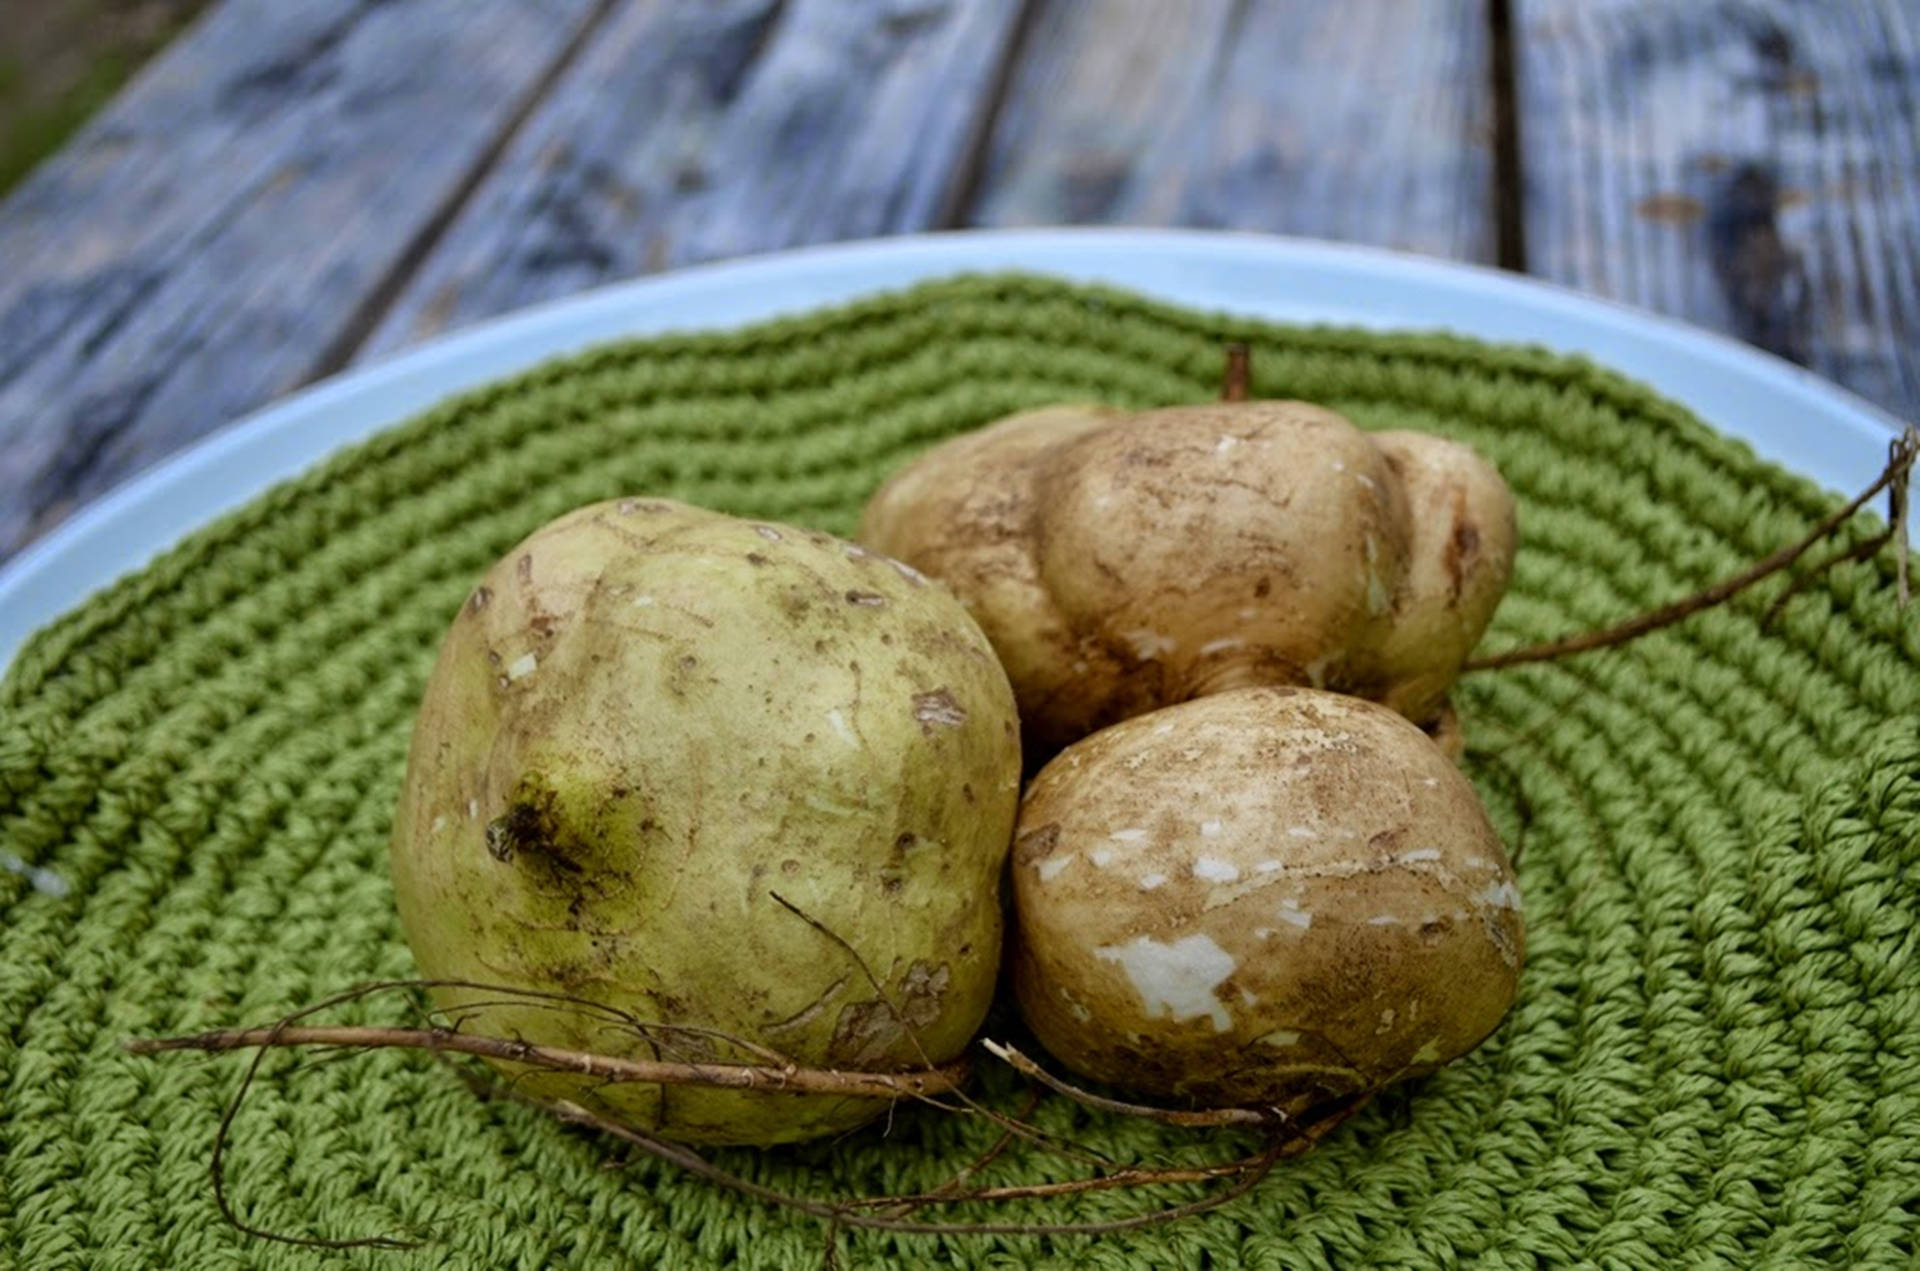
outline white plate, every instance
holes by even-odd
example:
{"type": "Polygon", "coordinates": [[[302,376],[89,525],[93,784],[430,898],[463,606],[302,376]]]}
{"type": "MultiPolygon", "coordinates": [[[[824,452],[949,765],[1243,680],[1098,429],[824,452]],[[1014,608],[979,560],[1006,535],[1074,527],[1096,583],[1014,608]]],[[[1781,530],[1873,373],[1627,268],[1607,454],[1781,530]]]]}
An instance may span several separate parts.
{"type": "Polygon", "coordinates": [[[1511,274],[1382,250],[1252,234],[1169,230],[1063,229],[912,236],[804,249],[710,265],[612,286],[523,310],[317,384],[228,426],[97,500],[0,569],[0,666],[31,632],[192,531],[332,452],[419,412],[450,394],[584,347],[625,336],[724,327],[814,308],[956,272],[1016,269],[1122,286],[1178,304],[1276,320],[1408,329],[1445,329],[1481,339],[1530,342],[1590,356],[1688,405],[1709,424],[1836,491],[1855,492],[1878,475],[1897,421],[1809,372],[1725,337],[1511,274]]]}

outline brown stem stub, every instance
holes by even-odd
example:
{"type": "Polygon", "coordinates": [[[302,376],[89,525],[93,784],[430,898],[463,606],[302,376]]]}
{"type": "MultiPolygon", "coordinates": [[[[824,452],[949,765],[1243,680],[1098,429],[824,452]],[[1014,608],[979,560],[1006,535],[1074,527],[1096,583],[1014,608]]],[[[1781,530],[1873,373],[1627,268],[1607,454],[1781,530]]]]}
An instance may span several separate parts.
{"type": "Polygon", "coordinates": [[[1227,344],[1225,351],[1225,361],[1220,400],[1228,403],[1243,402],[1249,400],[1251,372],[1249,347],[1240,341],[1227,344]]]}

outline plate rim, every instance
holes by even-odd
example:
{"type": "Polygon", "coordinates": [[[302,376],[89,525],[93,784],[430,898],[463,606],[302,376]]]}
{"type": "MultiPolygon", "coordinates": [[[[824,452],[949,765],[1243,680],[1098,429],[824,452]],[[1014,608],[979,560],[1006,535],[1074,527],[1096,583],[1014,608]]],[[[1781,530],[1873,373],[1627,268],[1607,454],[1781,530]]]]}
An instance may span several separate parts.
{"type": "Polygon", "coordinates": [[[1117,227],[1061,227],[1038,229],[949,230],[820,244],[718,261],[598,286],[501,314],[314,382],[228,422],[94,499],[0,567],[0,671],[32,633],[214,520],[332,454],[457,393],[615,338],[723,329],[838,304],[954,274],[1016,270],[1126,288],[1168,303],[1261,319],[1432,331],[1582,354],[1683,403],[1710,426],[1751,446],[1758,454],[1844,493],[1859,489],[1878,474],[1882,449],[1904,426],[1895,416],[1809,370],[1718,332],[1512,271],[1387,248],[1248,231],[1117,227]],[[1845,429],[1847,441],[1823,454],[1795,450],[1793,434],[1764,410],[1759,418],[1716,418],[1724,398],[1805,410],[1845,429]],[[1356,307],[1284,293],[1251,295],[1247,288],[1276,271],[1299,280],[1348,283],[1356,307]],[[1539,331],[1520,330],[1520,318],[1534,319],[1539,331]]]}

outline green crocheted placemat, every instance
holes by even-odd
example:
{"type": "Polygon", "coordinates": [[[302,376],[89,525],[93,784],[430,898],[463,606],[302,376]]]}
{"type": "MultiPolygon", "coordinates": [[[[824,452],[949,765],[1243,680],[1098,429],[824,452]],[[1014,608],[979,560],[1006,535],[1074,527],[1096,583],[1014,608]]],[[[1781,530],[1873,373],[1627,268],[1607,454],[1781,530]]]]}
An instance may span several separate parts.
{"type": "MultiPolygon", "coordinates": [[[[480,1102],[441,1064],[391,1051],[320,1064],[272,1061],[235,1126],[227,1166],[236,1206],[250,1222],[305,1235],[418,1234],[414,1252],[329,1255],[252,1240],[221,1222],[209,1193],[207,1151],[242,1058],[123,1055],[121,1039],[268,1019],[356,982],[413,973],[393,912],[384,849],[416,701],[442,630],[481,570],[527,531],[576,504],[643,492],[847,533],[873,484],[918,448],[1021,407],[1074,398],[1149,405],[1212,395],[1225,337],[1252,343],[1257,394],[1317,399],[1368,427],[1418,428],[1465,439],[1497,462],[1522,504],[1523,553],[1489,648],[1590,628],[1695,589],[1799,534],[1834,501],[1633,383],[1574,359],[1438,336],[1289,328],[1181,311],[1116,292],[1030,278],[961,278],[741,332],[617,344],[457,398],[261,497],[50,626],[20,656],[0,690],[0,1264],[59,1267],[819,1265],[822,1229],[643,1160],[610,1170],[611,1146],[512,1103],[480,1102]]],[[[1920,611],[1897,611],[1886,553],[1836,571],[1763,629],[1769,590],[1618,651],[1471,677],[1459,693],[1473,745],[1468,768],[1520,862],[1530,946],[1520,1003],[1500,1034],[1467,1060],[1381,1103],[1238,1203],[1184,1223],[1100,1239],[845,1237],[841,1255],[852,1265],[1386,1267],[1587,1263],[1619,1267],[1912,1265],[1920,1205],[1920,611]]],[[[993,1135],[990,1125],[916,1110],[841,1142],[722,1159],[762,1181],[821,1196],[935,1183],[993,1135]]],[[[1229,1151],[1219,1140],[1047,1104],[1045,1121],[1123,1159],[1229,1151]]],[[[1146,1198],[1106,1193],[1048,1211],[1080,1220],[1139,1211],[1146,1198]]],[[[1059,1163],[1020,1157],[995,1166],[996,1181],[1045,1178],[1059,1163]]]]}

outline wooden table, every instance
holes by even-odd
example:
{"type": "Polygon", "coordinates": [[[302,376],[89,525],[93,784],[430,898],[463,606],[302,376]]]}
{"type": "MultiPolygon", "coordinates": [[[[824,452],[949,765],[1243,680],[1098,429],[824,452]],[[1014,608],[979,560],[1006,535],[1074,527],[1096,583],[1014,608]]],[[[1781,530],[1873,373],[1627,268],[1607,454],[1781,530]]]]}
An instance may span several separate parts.
{"type": "Polygon", "coordinates": [[[946,227],[1095,222],[1230,227],[1362,241],[1516,269],[1726,331],[1808,365],[1908,419],[1920,405],[1920,0],[863,0],[224,0],[144,72],[87,130],[0,205],[0,556],[184,443],[298,386],[488,315],[638,273],[798,244],[946,227]]]}

